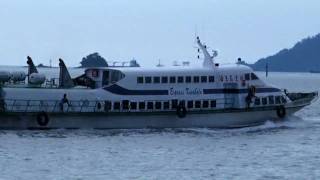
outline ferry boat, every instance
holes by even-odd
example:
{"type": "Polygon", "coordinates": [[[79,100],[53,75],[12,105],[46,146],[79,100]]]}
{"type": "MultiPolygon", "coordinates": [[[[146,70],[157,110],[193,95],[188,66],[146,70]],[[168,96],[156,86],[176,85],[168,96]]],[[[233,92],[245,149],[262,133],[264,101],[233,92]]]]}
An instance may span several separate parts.
{"type": "Polygon", "coordinates": [[[83,75],[72,79],[63,61],[60,59],[60,72],[59,79],[46,80],[46,76],[38,72],[30,57],[28,57],[28,73],[20,72],[11,73],[5,72],[0,72],[0,128],[7,129],[41,129],[64,128],[68,129],[79,128],[107,129],[154,128],[236,128],[259,125],[268,120],[281,120],[307,106],[318,98],[318,92],[302,93],[289,93],[278,88],[265,83],[247,66],[238,64],[232,65],[220,65],[214,62],[214,58],[217,54],[211,55],[204,44],[197,38],[198,49],[204,54],[203,67],[198,68],[186,67],[162,68],[90,68],[86,69],[83,75]]]}

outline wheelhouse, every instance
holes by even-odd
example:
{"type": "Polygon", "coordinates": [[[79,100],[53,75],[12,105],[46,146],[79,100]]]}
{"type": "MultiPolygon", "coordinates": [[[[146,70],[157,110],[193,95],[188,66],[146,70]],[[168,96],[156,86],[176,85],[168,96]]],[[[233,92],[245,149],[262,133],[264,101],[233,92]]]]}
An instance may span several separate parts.
{"type": "Polygon", "coordinates": [[[97,69],[87,69],[85,72],[85,76],[94,82],[94,89],[112,85],[116,83],[125,77],[125,74],[120,71],[121,70],[109,69],[101,69],[95,68],[97,69]]]}

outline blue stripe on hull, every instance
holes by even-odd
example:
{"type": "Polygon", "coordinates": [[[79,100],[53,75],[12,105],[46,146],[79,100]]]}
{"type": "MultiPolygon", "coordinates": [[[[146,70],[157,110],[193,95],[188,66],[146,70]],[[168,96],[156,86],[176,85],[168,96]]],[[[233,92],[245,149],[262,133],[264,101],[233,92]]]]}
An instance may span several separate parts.
{"type": "MultiPolygon", "coordinates": [[[[103,89],[110,92],[114,94],[121,95],[169,95],[169,91],[167,90],[130,90],[122,87],[118,85],[115,84],[108,87],[104,87],[103,89]]],[[[248,93],[248,89],[203,89],[203,94],[244,94],[248,93]]],[[[256,91],[256,93],[264,93],[281,92],[281,90],[276,88],[257,88],[256,91]]]]}
{"type": "MultiPolygon", "coordinates": [[[[203,92],[205,94],[244,94],[248,93],[249,90],[247,89],[204,89],[203,92]]],[[[277,92],[281,92],[281,90],[276,88],[257,88],[256,91],[256,93],[268,93],[277,92]]]]}
{"type": "Polygon", "coordinates": [[[108,87],[103,88],[103,89],[108,91],[114,94],[123,95],[168,95],[168,90],[129,90],[117,85],[113,85],[108,87]]]}

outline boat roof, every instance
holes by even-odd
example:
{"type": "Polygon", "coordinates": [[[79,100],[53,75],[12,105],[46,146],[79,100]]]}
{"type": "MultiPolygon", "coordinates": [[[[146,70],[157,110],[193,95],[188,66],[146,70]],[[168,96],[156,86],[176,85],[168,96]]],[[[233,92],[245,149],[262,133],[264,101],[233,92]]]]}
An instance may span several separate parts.
{"type": "Polygon", "coordinates": [[[193,67],[185,67],[181,66],[177,67],[155,67],[151,68],[139,67],[123,67],[119,68],[115,67],[103,67],[89,68],[85,71],[94,69],[95,70],[116,70],[120,71],[124,73],[152,73],[159,72],[163,73],[168,72],[168,73],[177,72],[205,72],[211,72],[215,71],[220,72],[237,72],[239,73],[252,72],[252,70],[250,67],[243,65],[231,64],[233,65],[221,65],[217,67],[213,68],[193,67]]]}

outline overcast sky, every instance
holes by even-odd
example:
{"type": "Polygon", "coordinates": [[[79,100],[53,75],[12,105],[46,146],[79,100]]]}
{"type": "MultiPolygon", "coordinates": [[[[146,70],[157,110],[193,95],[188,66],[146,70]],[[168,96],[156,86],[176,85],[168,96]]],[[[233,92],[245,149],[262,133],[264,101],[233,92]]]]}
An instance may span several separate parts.
{"type": "Polygon", "coordinates": [[[254,62],[260,58],[273,54],[284,48],[290,48],[298,41],[305,37],[312,36],[320,32],[320,0],[158,0],[24,0],[0,0],[0,65],[23,65],[26,61],[26,55],[32,56],[36,64],[41,63],[48,64],[50,58],[57,64],[57,59],[62,57],[68,66],[77,66],[83,57],[93,52],[98,52],[109,61],[118,60],[131,60],[134,56],[143,66],[154,66],[160,58],[163,64],[171,65],[173,60],[188,60],[192,62],[200,62],[196,58],[195,39],[196,32],[210,48],[218,49],[219,53],[218,62],[223,63],[233,63],[239,56],[248,62],[254,62]]]}

